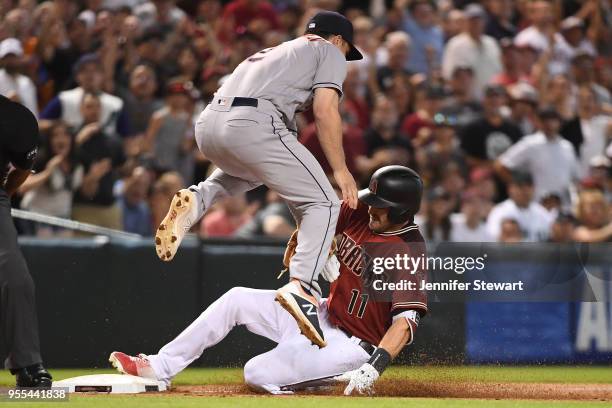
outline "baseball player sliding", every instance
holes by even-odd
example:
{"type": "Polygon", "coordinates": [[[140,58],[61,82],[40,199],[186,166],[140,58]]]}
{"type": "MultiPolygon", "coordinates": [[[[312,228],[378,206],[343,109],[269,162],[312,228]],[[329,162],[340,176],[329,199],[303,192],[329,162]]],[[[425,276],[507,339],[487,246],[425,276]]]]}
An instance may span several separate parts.
{"type": "MultiPolygon", "coordinates": [[[[303,387],[330,381],[347,381],[346,396],[356,389],[360,393],[370,393],[374,383],[390,362],[405,346],[413,341],[420,317],[427,312],[426,294],[422,291],[392,292],[388,301],[376,301],[368,298],[363,275],[367,275],[361,251],[365,243],[411,243],[417,247],[420,255],[425,251],[423,239],[412,219],[419,208],[422,191],[422,181],[415,172],[403,166],[390,166],[379,169],[373,176],[368,189],[360,191],[358,208],[353,209],[346,203],[342,204],[335,233],[339,235],[337,256],[329,256],[321,275],[332,283],[329,298],[321,300],[319,312],[322,331],[328,344],[325,348],[316,347],[301,335],[297,324],[275,301],[276,291],[236,287],[227,292],[212,304],[188,327],[176,338],[154,355],[129,356],[121,352],[112,352],[109,360],[120,372],[163,381],[169,384],[172,378],[196,359],[208,348],[218,343],[237,325],[244,325],[249,331],[264,336],[277,343],[275,348],[248,361],[244,368],[245,381],[251,388],[276,394],[290,393],[303,387]]],[[[418,281],[426,279],[426,271],[418,271],[409,278],[418,281]]],[[[291,256],[291,241],[285,256],[291,256]]]]}
{"type": "Polygon", "coordinates": [[[346,165],[342,144],[341,119],[338,106],[346,73],[346,60],[362,59],[362,54],[352,45],[353,31],[352,23],[339,13],[324,11],[315,15],[308,23],[305,35],[272,48],[262,50],[241,63],[223,84],[196,123],[195,132],[198,148],[219,168],[205,181],[176,193],[167,215],[158,228],[155,239],[157,255],[164,261],[172,261],[185,234],[215,202],[229,195],[239,194],[264,184],[279,193],[289,206],[299,226],[298,245],[290,266],[290,282],[276,291],[275,298],[296,320],[303,334],[321,348],[326,344],[317,316],[319,289],[316,281],[324,266],[341,204],[320,165],[308,150],[296,140],[295,113],[312,104],[319,139],[345,201],[349,207],[355,209],[357,205],[357,186],[346,165]]]}

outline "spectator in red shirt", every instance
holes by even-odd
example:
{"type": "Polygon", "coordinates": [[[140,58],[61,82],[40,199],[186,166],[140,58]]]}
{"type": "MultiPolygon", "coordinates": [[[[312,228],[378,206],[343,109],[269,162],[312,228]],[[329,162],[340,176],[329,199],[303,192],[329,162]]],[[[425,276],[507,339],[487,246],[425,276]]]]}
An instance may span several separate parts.
{"type": "Polygon", "coordinates": [[[262,0],[234,0],[225,6],[222,17],[222,31],[219,36],[222,41],[229,42],[233,39],[234,33],[247,30],[254,33],[259,36],[270,30],[275,30],[279,28],[279,23],[277,13],[269,2],[262,0]]]}
{"type": "Polygon", "coordinates": [[[402,132],[410,137],[415,145],[423,145],[429,142],[431,134],[431,130],[434,126],[433,119],[434,115],[442,109],[445,97],[445,92],[442,87],[435,85],[431,85],[420,91],[423,95],[422,99],[417,99],[416,109],[414,113],[406,117],[402,124],[402,132]]]}
{"type": "Polygon", "coordinates": [[[219,203],[219,209],[208,214],[204,218],[200,226],[200,236],[205,237],[228,237],[232,235],[251,218],[247,209],[247,203],[245,195],[238,195],[236,196],[228,197],[219,203]]]}
{"type": "MultiPolygon", "coordinates": [[[[358,174],[356,163],[356,157],[365,155],[366,148],[362,130],[351,124],[346,121],[343,105],[340,107],[343,117],[343,147],[345,152],[347,167],[352,174],[358,174]]],[[[325,173],[329,175],[333,173],[331,168],[326,159],[317,136],[315,123],[310,123],[301,133],[299,139],[302,144],[311,152],[321,165],[325,173]]]]}
{"type": "Polygon", "coordinates": [[[505,38],[500,41],[500,47],[502,52],[501,59],[503,68],[502,72],[494,76],[491,82],[506,87],[515,84],[520,81],[529,82],[529,77],[524,74],[524,71],[521,67],[520,51],[510,38],[505,38]]]}
{"type": "Polygon", "coordinates": [[[343,101],[346,113],[350,118],[349,121],[362,130],[366,129],[369,124],[370,109],[364,97],[360,95],[358,91],[361,84],[359,68],[356,64],[348,64],[347,69],[347,75],[343,85],[344,95],[344,100],[343,101]]]}

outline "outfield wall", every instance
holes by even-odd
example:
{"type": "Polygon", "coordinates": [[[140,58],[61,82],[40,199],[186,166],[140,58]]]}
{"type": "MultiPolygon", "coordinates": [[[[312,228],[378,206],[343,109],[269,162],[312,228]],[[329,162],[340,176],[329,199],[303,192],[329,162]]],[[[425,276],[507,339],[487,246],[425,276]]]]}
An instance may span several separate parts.
{"type": "MultiPolygon", "coordinates": [[[[47,365],[58,367],[107,367],[107,355],[114,349],[134,353],[152,353],[174,337],[218,297],[234,286],[274,289],[283,283],[277,279],[285,243],[270,241],[185,241],[172,263],[158,261],[150,240],[111,242],[104,240],[40,240],[27,238],[21,240],[24,253],[37,286],[37,296],[43,354],[47,365]]],[[[610,362],[612,356],[611,303],[498,303],[430,302],[430,313],[422,322],[415,343],[402,353],[398,361],[406,364],[467,363],[535,363],[610,362]]],[[[250,357],[273,348],[272,342],[238,327],[226,340],[205,352],[197,364],[209,366],[243,365],[250,357]]],[[[610,294],[609,284],[603,292],[610,294]]]]}

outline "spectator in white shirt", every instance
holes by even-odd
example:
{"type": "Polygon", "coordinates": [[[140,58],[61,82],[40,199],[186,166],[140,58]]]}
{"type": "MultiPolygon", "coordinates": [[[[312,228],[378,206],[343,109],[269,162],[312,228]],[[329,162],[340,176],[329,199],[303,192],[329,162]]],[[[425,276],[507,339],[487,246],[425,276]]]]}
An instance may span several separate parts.
{"type": "Polygon", "coordinates": [[[602,190],[608,202],[612,203],[612,162],[608,157],[601,155],[591,159],[587,178],[581,183],[583,188],[590,183],[593,188],[598,188],[602,190]]]}
{"type": "MultiPolygon", "coordinates": [[[[45,137],[42,152],[37,158],[34,168],[36,173],[29,177],[20,188],[19,192],[24,195],[21,204],[21,208],[43,214],[64,218],[70,218],[74,193],[80,188],[84,175],[83,166],[78,161],[74,137],[70,134],[66,125],[61,122],[56,122],[45,137]]],[[[38,236],[51,236],[59,232],[56,228],[48,227],[44,225],[36,225],[36,232],[38,236]]],[[[66,231],[60,231],[63,237],[72,235],[66,231]]]]}
{"type": "Polygon", "coordinates": [[[517,222],[525,240],[530,242],[543,241],[547,239],[553,217],[543,206],[533,200],[534,195],[533,178],[529,173],[514,172],[510,175],[511,179],[508,188],[509,198],[495,206],[491,211],[487,219],[487,231],[490,236],[500,238],[502,231],[502,224],[504,220],[512,219],[517,222]]]}
{"type": "Polygon", "coordinates": [[[17,38],[8,38],[0,42],[0,65],[3,69],[0,69],[0,94],[27,107],[36,117],[38,117],[37,94],[35,86],[31,79],[19,72],[22,64],[23,50],[21,43],[17,38]]]}
{"type": "Polygon", "coordinates": [[[577,114],[572,120],[565,122],[560,132],[562,136],[572,143],[577,153],[580,163],[581,176],[583,177],[588,175],[591,160],[596,157],[603,155],[607,145],[612,138],[612,117],[608,115],[600,115],[600,108],[595,93],[591,87],[583,86],[578,89],[577,100],[577,114]]]}
{"type": "Polygon", "coordinates": [[[492,240],[487,231],[485,220],[486,216],[484,201],[482,197],[474,190],[468,190],[462,196],[461,212],[452,214],[450,219],[451,223],[450,241],[455,242],[488,242],[492,240]]]}
{"type": "Polygon", "coordinates": [[[475,74],[474,91],[476,96],[481,97],[485,86],[498,74],[502,71],[501,54],[499,47],[495,39],[483,34],[486,15],[484,10],[479,4],[471,4],[466,7],[464,13],[467,19],[466,31],[452,38],[448,43],[444,51],[442,66],[442,71],[445,78],[450,79],[456,67],[461,66],[470,66],[475,74]]]}
{"type": "Polygon", "coordinates": [[[545,108],[538,113],[541,131],[524,137],[502,154],[494,164],[495,169],[503,180],[509,181],[511,171],[526,171],[535,180],[535,197],[538,201],[547,194],[556,193],[561,197],[564,206],[570,205],[570,187],[579,177],[578,163],[574,149],[571,143],[559,135],[561,121],[558,113],[555,109],[545,108]]]}
{"type": "Polygon", "coordinates": [[[74,67],[75,77],[78,87],[61,92],[48,103],[41,113],[41,128],[49,128],[50,122],[60,119],[69,126],[71,131],[76,132],[84,125],[84,119],[81,112],[81,104],[84,97],[88,92],[97,95],[101,104],[101,115],[100,122],[103,126],[105,132],[109,134],[118,134],[124,137],[129,136],[130,132],[128,117],[124,109],[124,101],[120,98],[102,91],[103,73],[101,59],[95,54],[85,54],[79,58],[74,67]]]}
{"type": "Polygon", "coordinates": [[[515,39],[515,44],[522,46],[528,45],[541,52],[551,52],[548,70],[551,75],[566,73],[569,69],[572,58],[579,53],[586,53],[593,56],[596,56],[596,50],[592,43],[586,38],[583,20],[575,16],[571,16],[562,21],[560,25],[560,32],[556,32],[552,18],[553,14],[549,3],[545,1],[538,1],[533,4],[534,10],[534,24],[520,32],[515,39]]]}
{"type": "Polygon", "coordinates": [[[536,0],[530,4],[530,11],[527,16],[531,23],[531,25],[521,30],[515,38],[515,42],[518,46],[529,45],[540,51],[543,51],[549,48],[549,36],[551,31],[554,31],[554,17],[551,3],[547,0],[536,0]]]}
{"type": "Polygon", "coordinates": [[[597,54],[595,48],[589,39],[585,36],[583,20],[574,16],[570,16],[561,22],[560,27],[560,33],[555,35],[555,51],[559,53],[559,58],[563,60],[565,70],[566,72],[569,68],[571,60],[577,53],[584,52],[594,56],[597,54]]]}

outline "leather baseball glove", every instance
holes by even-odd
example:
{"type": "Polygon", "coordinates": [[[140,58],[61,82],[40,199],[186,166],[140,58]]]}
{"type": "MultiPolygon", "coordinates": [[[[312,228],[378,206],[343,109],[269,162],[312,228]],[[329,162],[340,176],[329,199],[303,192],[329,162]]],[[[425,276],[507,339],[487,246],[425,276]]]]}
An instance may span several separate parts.
{"type": "MultiPolygon", "coordinates": [[[[339,271],[339,262],[336,257],[337,245],[336,239],[334,238],[331,244],[327,262],[321,274],[325,279],[331,282],[338,278],[339,271]]],[[[298,243],[297,239],[298,233],[298,228],[292,234],[287,244],[283,258],[283,264],[284,268],[277,277],[278,280],[286,271],[287,273],[291,259],[295,254],[298,243]]]]}

